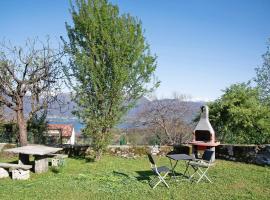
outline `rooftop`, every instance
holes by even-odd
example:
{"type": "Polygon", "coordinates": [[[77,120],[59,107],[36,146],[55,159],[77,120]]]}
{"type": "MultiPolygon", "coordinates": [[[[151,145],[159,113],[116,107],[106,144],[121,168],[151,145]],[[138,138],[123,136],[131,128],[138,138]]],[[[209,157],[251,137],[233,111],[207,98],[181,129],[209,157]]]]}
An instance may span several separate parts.
{"type": "Polygon", "coordinates": [[[47,128],[49,129],[47,130],[60,130],[62,134],[62,136],[68,137],[72,135],[72,132],[74,128],[72,124],[48,124],[47,128]]]}

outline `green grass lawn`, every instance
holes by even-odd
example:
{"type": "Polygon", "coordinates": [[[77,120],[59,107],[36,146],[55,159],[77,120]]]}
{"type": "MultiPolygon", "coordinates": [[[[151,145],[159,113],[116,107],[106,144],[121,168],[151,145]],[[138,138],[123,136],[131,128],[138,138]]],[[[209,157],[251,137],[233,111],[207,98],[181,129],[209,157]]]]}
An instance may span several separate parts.
{"type": "MultiPolygon", "coordinates": [[[[67,159],[66,164],[58,173],[50,171],[43,174],[35,174],[31,173],[31,179],[24,181],[16,181],[9,178],[5,179],[0,179],[0,200],[25,199],[59,199],[63,200],[68,199],[141,199],[156,199],[222,199],[270,199],[270,168],[247,164],[218,160],[216,161],[216,165],[210,169],[209,174],[214,183],[212,184],[205,182],[197,184],[186,181],[180,180],[176,182],[173,178],[167,181],[170,186],[168,190],[162,183],[154,190],[148,185],[148,175],[151,175],[149,168],[149,163],[146,157],[135,159],[127,159],[109,156],[104,156],[100,162],[87,162],[83,159],[67,159]]],[[[160,157],[155,159],[159,165],[165,165],[170,166],[169,161],[166,157],[160,157]]],[[[176,170],[180,172],[184,170],[184,163],[180,162],[176,170]]],[[[6,159],[0,158],[0,162],[6,159]]],[[[15,159],[9,157],[9,161],[15,159]]]]}

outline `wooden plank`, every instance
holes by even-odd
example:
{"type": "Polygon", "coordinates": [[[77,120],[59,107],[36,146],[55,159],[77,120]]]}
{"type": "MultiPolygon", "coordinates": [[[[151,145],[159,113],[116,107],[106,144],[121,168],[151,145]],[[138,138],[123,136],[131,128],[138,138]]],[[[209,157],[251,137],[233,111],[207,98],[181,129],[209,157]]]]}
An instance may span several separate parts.
{"type": "Polygon", "coordinates": [[[21,169],[28,170],[32,168],[32,165],[22,165],[18,164],[4,163],[0,163],[0,167],[4,168],[15,169],[21,169]]]}

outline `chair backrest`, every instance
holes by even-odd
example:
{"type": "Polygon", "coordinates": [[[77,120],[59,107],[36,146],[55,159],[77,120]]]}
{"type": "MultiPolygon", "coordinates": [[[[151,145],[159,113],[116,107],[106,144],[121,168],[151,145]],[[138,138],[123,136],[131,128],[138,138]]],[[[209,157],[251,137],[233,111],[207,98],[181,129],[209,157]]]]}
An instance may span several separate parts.
{"type": "Polygon", "coordinates": [[[150,153],[146,154],[148,155],[149,160],[151,164],[155,166],[156,165],[154,160],[151,154],[150,153]]]}
{"type": "Polygon", "coordinates": [[[212,161],[212,157],[214,153],[214,151],[210,150],[205,150],[204,155],[203,153],[202,159],[210,162],[212,161]]]}

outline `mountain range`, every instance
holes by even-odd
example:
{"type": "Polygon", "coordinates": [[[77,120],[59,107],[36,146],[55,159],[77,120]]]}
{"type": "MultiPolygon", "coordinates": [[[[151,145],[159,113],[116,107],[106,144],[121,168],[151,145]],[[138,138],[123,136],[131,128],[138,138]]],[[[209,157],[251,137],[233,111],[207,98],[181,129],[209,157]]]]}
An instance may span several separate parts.
{"type": "MultiPolygon", "coordinates": [[[[62,93],[59,97],[59,101],[52,104],[48,110],[48,116],[47,116],[49,123],[70,123],[75,124],[77,131],[83,126],[82,124],[72,112],[76,109],[77,106],[75,102],[72,101],[70,93],[62,93]]],[[[127,129],[128,128],[133,128],[134,122],[138,116],[138,114],[144,109],[146,105],[149,106],[155,106],[154,102],[142,96],[137,102],[135,106],[131,109],[128,112],[124,117],[118,127],[127,129]]],[[[200,110],[200,107],[206,103],[201,101],[197,102],[189,101],[185,101],[185,105],[188,106],[188,111],[189,112],[185,113],[184,120],[188,123],[192,121],[192,120],[200,110]]],[[[30,97],[26,96],[24,102],[25,109],[24,111],[26,115],[31,111],[30,97]]],[[[162,104],[170,104],[174,103],[175,99],[163,99],[154,101],[162,101],[162,104]]],[[[11,116],[10,110],[6,110],[6,115],[11,116]]]]}

